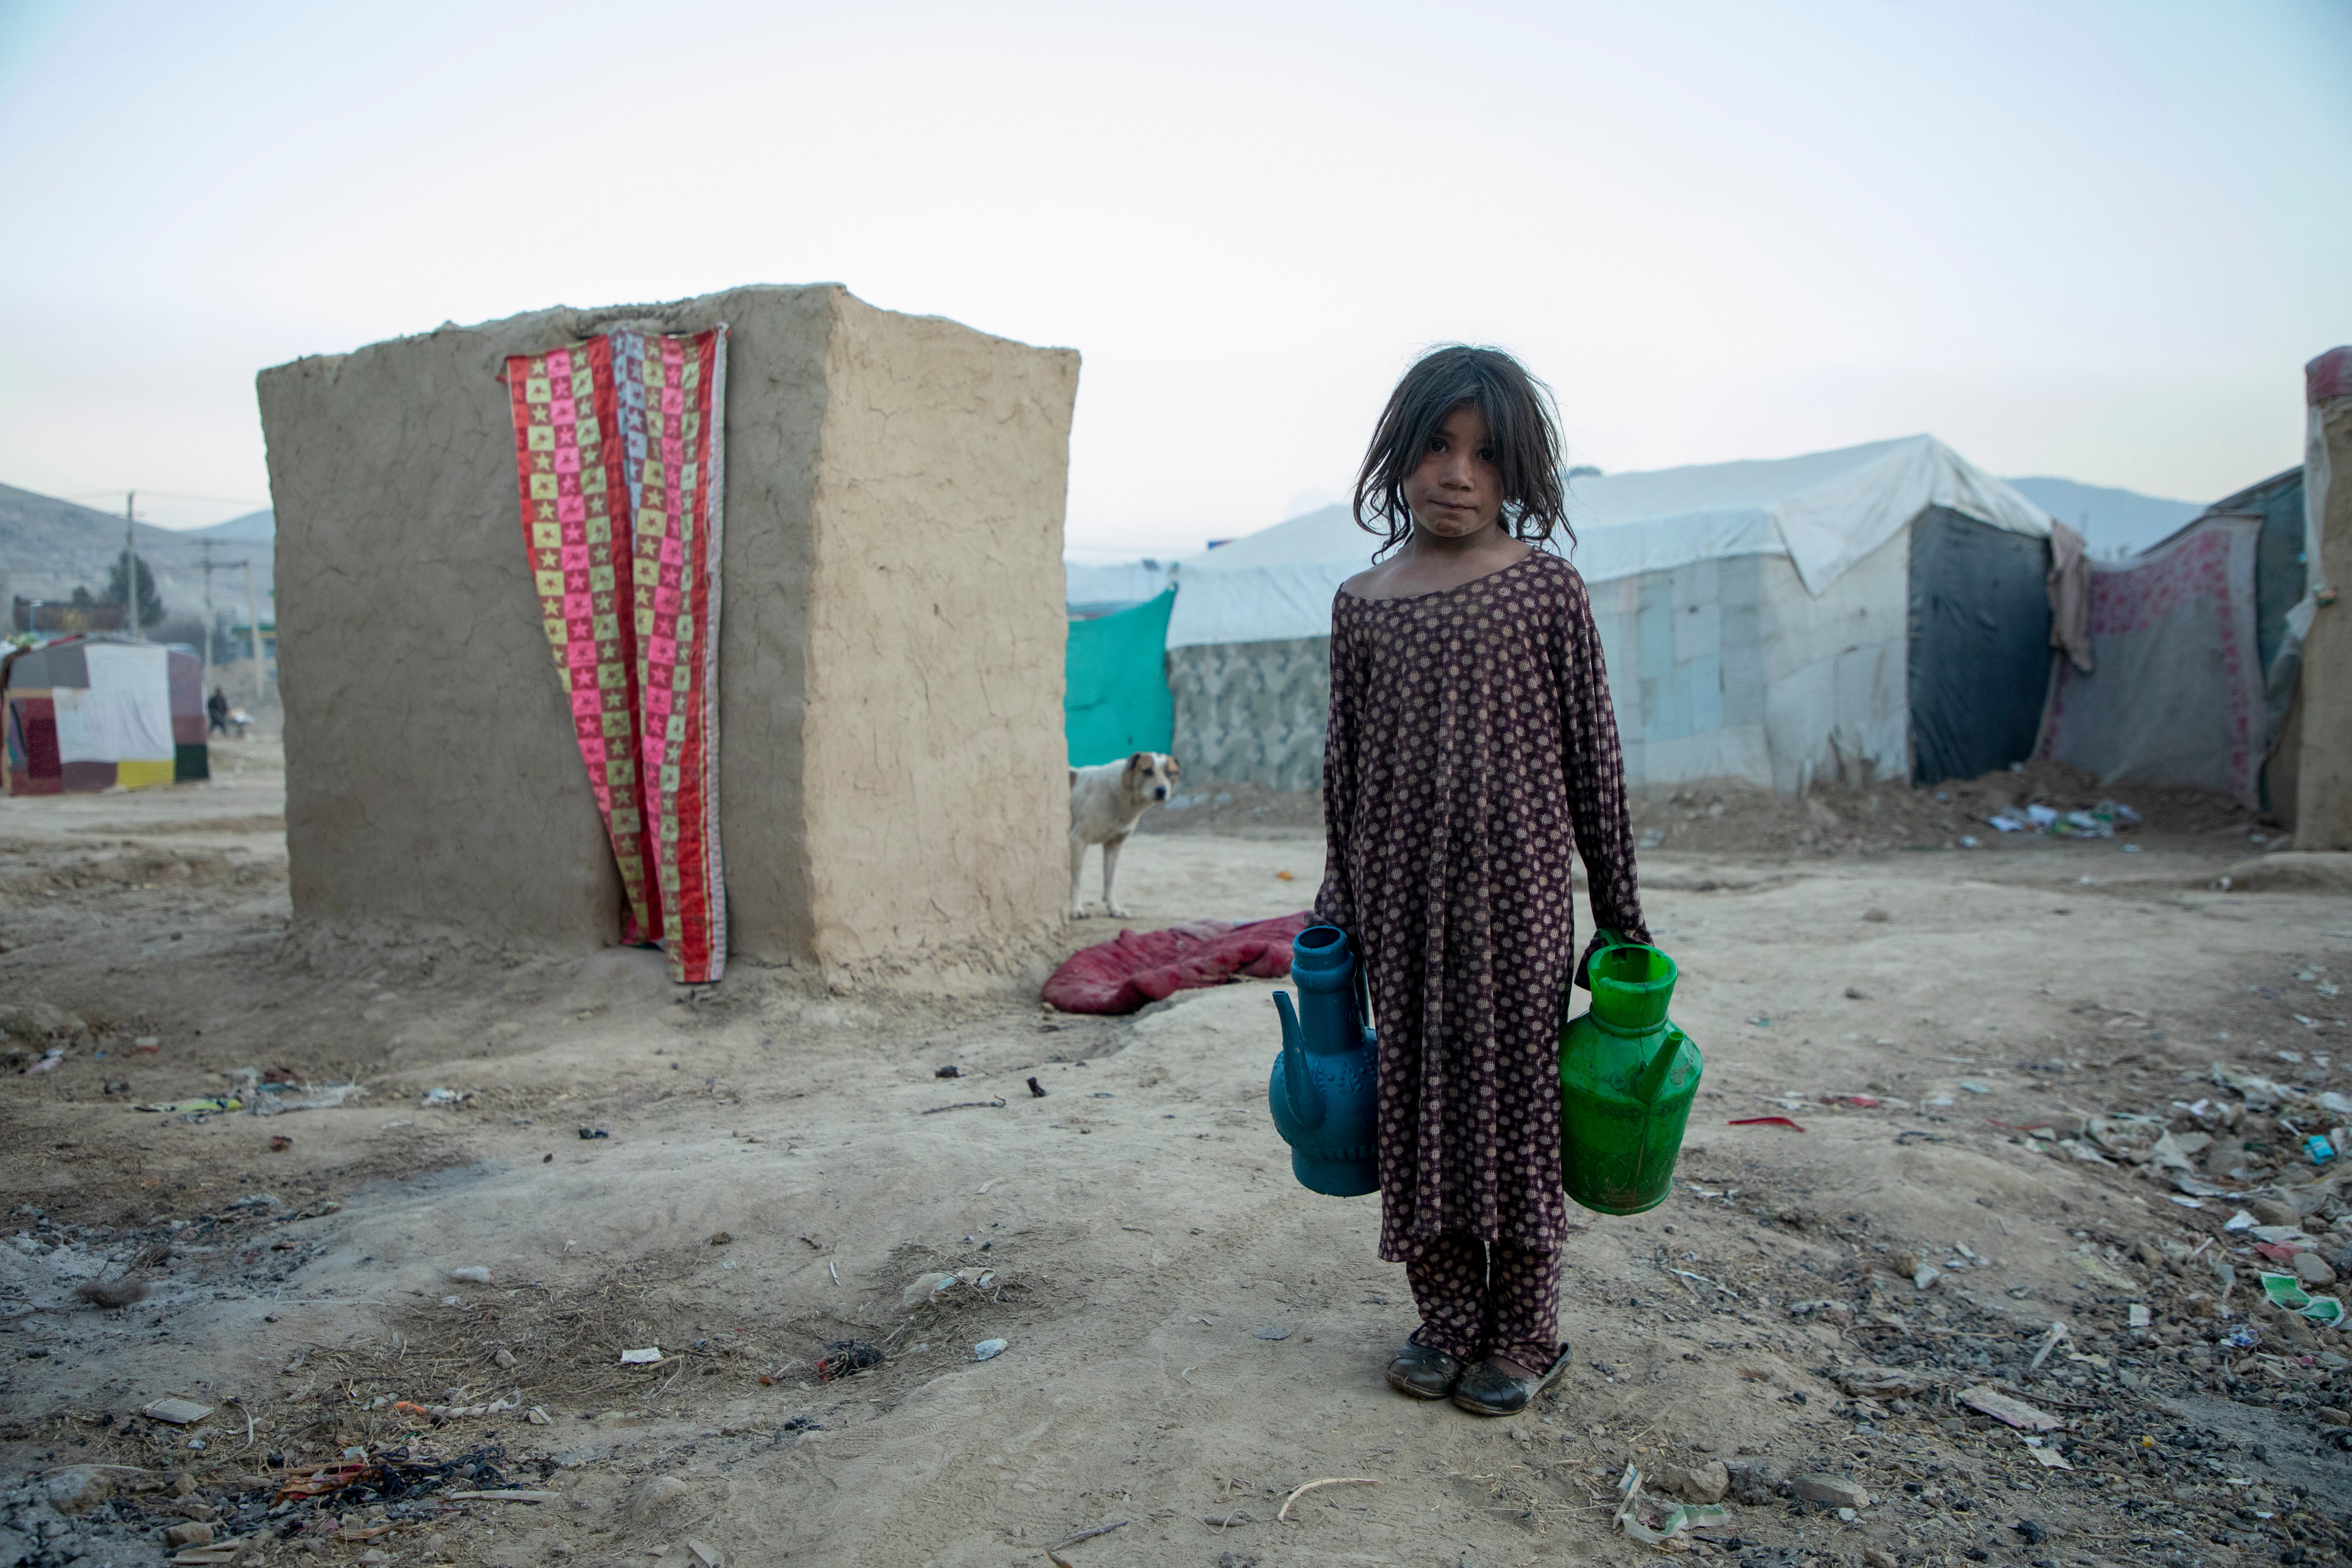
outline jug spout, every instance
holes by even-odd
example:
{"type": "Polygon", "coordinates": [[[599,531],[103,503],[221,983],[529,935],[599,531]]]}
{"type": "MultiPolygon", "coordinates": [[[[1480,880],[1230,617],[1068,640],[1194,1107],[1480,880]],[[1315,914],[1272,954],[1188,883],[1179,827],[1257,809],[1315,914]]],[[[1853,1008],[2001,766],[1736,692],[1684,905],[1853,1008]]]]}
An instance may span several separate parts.
{"type": "Polygon", "coordinates": [[[1687,1038],[1681,1030],[1669,1026],[1654,1056],[1643,1072],[1636,1085],[1635,1093],[1640,1102],[1645,1105],[1655,1104],[1687,1038]]]}
{"type": "Polygon", "coordinates": [[[1275,994],[1282,1032],[1282,1079],[1284,1094],[1293,1119],[1304,1129],[1320,1129],[1326,1116],[1326,1107],[1307,1059],[1302,1026],[1288,993],[1277,991],[1275,994]]]}

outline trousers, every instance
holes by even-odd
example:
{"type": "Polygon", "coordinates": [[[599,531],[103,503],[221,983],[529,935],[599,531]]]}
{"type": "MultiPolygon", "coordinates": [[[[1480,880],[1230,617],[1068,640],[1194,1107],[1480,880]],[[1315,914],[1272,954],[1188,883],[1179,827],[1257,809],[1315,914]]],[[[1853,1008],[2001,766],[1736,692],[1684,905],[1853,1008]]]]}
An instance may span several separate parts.
{"type": "Polygon", "coordinates": [[[1407,1264],[1408,1279],[1423,1323],[1411,1339],[1470,1363],[1497,1353],[1536,1371],[1548,1367],[1559,1352],[1558,1328],[1559,1254],[1530,1250],[1505,1242],[1487,1243],[1469,1235],[1445,1234],[1428,1245],[1420,1258],[1407,1264]]]}

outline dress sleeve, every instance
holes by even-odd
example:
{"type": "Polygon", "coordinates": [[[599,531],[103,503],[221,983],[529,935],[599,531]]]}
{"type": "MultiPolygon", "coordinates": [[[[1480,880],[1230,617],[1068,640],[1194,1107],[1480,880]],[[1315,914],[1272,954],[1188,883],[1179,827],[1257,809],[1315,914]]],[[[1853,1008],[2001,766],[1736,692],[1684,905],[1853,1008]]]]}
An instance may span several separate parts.
{"type": "Polygon", "coordinates": [[[1356,935],[1356,904],[1351,875],[1349,850],[1358,802],[1357,746],[1365,692],[1363,665],[1352,637],[1340,616],[1335,597],[1329,658],[1329,700],[1323,772],[1322,796],[1326,832],[1326,870],[1313,907],[1317,919],[1356,935]]]}
{"type": "Polygon", "coordinates": [[[1597,925],[1645,943],[1651,940],[1642,910],[1619,738],[1608,689],[1604,655],[1581,578],[1570,576],[1560,625],[1566,775],[1572,827],[1586,869],[1591,904],[1597,925]]]}

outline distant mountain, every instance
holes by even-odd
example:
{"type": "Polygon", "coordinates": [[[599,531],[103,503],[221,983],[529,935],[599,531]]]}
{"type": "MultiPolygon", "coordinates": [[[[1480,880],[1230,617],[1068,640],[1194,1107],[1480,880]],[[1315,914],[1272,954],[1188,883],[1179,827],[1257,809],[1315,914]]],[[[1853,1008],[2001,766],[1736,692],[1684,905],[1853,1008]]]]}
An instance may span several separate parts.
{"type": "Polygon", "coordinates": [[[2103,560],[2135,553],[2161,541],[2206,510],[2203,503],[2158,498],[2118,488],[2094,486],[2055,477],[2009,478],[2005,482],[2059,521],[2084,535],[2094,556],[2103,560]]]}
{"type": "MultiPolygon", "coordinates": [[[[121,516],[0,484],[0,625],[5,625],[6,595],[65,599],[79,585],[101,595],[123,548],[125,522],[121,516]]],[[[215,610],[243,620],[247,604],[244,562],[251,562],[262,616],[273,619],[274,554],[269,512],[264,511],[201,531],[177,531],[135,524],[137,552],[152,575],[170,621],[204,618],[205,542],[212,544],[212,601],[215,610]]]]}
{"type": "Polygon", "coordinates": [[[204,528],[179,531],[179,537],[185,538],[268,543],[275,542],[274,510],[266,509],[204,528]]]}

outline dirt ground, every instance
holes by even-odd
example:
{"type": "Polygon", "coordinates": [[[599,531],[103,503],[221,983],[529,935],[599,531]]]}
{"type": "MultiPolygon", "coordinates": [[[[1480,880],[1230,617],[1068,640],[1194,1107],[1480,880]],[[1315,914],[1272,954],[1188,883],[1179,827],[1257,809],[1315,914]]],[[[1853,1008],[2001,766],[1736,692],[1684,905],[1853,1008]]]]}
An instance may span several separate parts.
{"type": "MultiPolygon", "coordinates": [[[[1401,1269],[1373,1258],[1377,1200],[1318,1197],[1293,1182],[1264,1101],[1276,1037],[1266,983],[1189,993],[1123,1020],[1045,1013],[1028,976],[816,997],[751,965],[689,994],[638,951],[565,962],[438,947],[353,949],[289,938],[278,753],[263,740],[221,748],[213,784],[0,807],[0,1562],[154,1563],[167,1527],[205,1526],[231,1548],[183,1559],[261,1564],[1046,1564],[1630,1563],[1654,1552],[1612,1529],[1621,1478],[1727,1492],[1728,1521],[1664,1547],[1744,1566],[2324,1563],[2351,1540],[2352,1358],[2341,1332],[2263,1305],[2258,1270],[2351,1268],[2352,1206],[2303,1139],[2352,1119],[2352,899],[2242,889],[2264,826],[2209,801],[2137,802],[2148,820],[2116,840],[2000,836],[1969,815],[2081,790],[2082,781],[2015,774],[1948,795],[1884,785],[1798,801],[1697,793],[1642,805],[1647,912],[1684,973],[1674,1012],[1708,1061],[1673,1198],[1646,1215],[1580,1215],[1562,1290],[1575,1371],[1531,1415],[1492,1422],[1393,1395],[1381,1369],[1416,1321],[1401,1269]],[[1961,1402],[1988,1386],[2046,1413],[2038,1442],[1961,1402]],[[168,1395],[205,1412],[184,1426],[140,1414],[168,1395]],[[277,1112],[189,1109],[212,1096],[277,1112]]],[[[1156,819],[1121,867],[1134,925],[1279,914],[1308,903],[1322,866],[1311,800],[1235,799],[1156,819]]],[[[1098,918],[1070,928],[1066,951],[1116,933],[1098,918]]]]}

